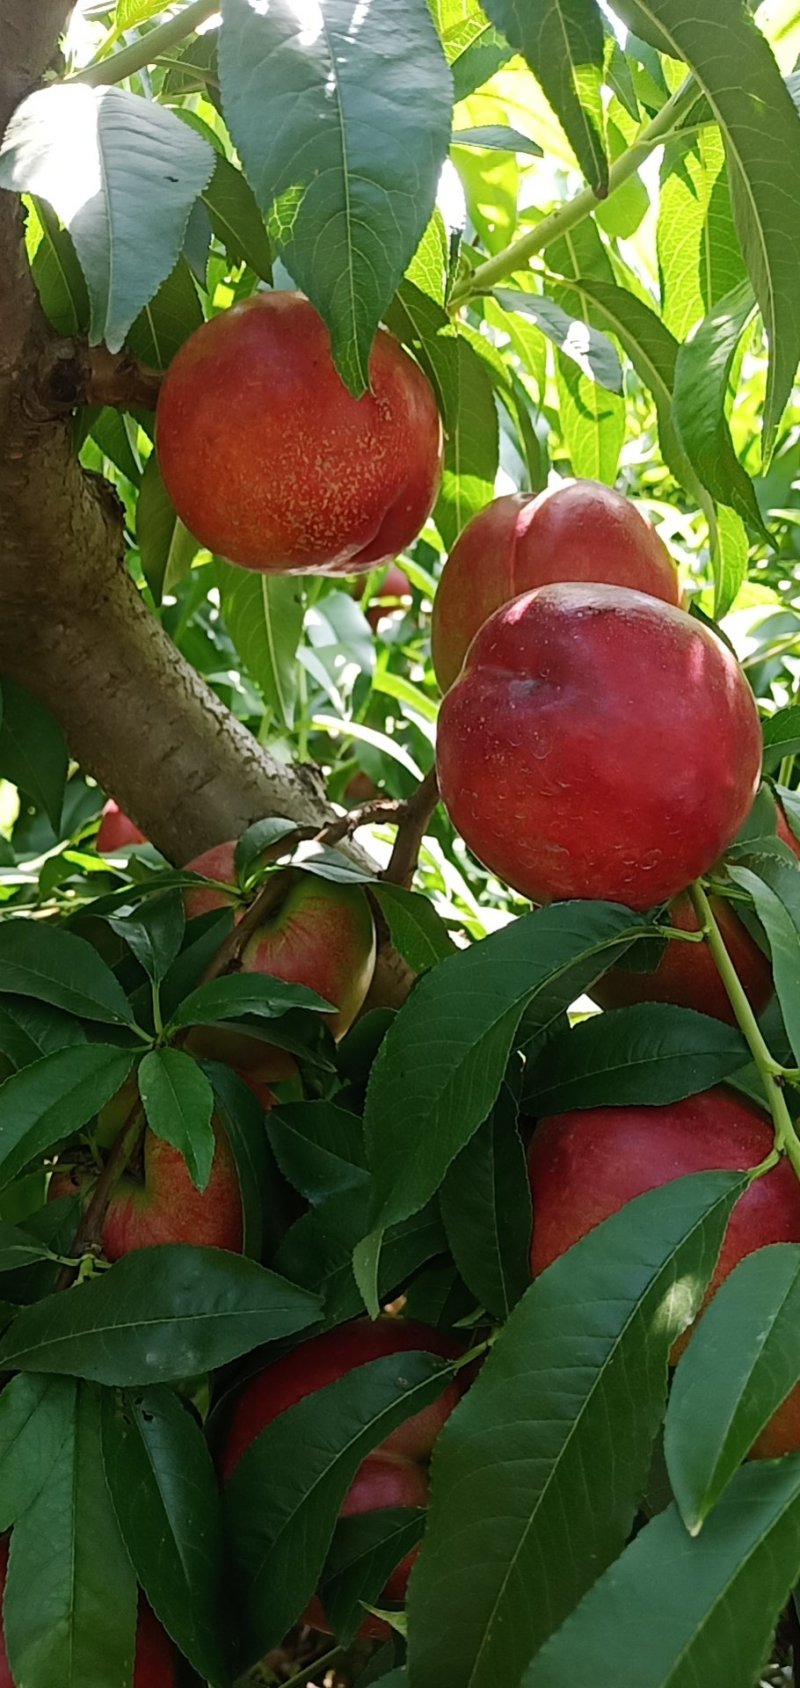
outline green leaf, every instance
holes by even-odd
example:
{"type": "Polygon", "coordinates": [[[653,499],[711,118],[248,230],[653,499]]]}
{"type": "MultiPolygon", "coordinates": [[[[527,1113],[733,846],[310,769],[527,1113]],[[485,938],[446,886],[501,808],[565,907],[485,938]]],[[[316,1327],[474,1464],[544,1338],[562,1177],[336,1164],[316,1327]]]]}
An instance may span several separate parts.
{"type": "Polygon", "coordinates": [[[17,1522],[12,1539],[3,1611],[5,1639],[14,1679],[30,1688],[101,1688],[131,1682],[135,1650],[136,1586],[134,1574],[119,1532],[103,1475],[99,1427],[99,1398],[93,1390],[82,1388],[57,1460],[36,1500],[17,1522]]]}
{"type": "Polygon", "coordinates": [[[454,80],[454,98],[458,103],[487,81],[512,55],[511,46],[489,22],[478,0],[431,0],[431,7],[454,80]]]}
{"type": "Polygon", "coordinates": [[[515,1681],[537,1647],[560,1626],[579,1598],[624,1546],[646,1480],[653,1441],[665,1406],[668,1350],[697,1311],[714,1266],[732,1205],[746,1184],[739,1174],[708,1173],[676,1181],[635,1200],[587,1235],[540,1276],[513,1312],[478,1376],[436,1441],[428,1529],[409,1592],[410,1673],[416,1688],[486,1688],[515,1681]]]}
{"type": "Polygon", "coordinates": [[[800,1065],[800,873],[797,864],[762,854],[755,854],[729,868],[731,880],[752,895],[756,912],[766,932],[770,948],[776,992],[782,1010],[785,1026],[795,1058],[800,1065]]]}
{"type": "Polygon", "coordinates": [[[723,141],[718,127],[708,124],[696,134],[679,136],[665,147],[661,175],[657,237],[664,324],[680,343],[724,296],[733,291],[744,279],[745,269],[732,214],[723,141]]]}
{"type": "Polygon", "coordinates": [[[159,369],[166,369],[182,344],[203,322],[203,312],[190,269],[181,258],[175,268],[140,314],[128,335],[128,345],[145,364],[159,369]]]}
{"type": "Polygon", "coordinates": [[[673,1494],[687,1530],[697,1535],[739,1466],[774,1413],[800,1379],[797,1332],[800,1309],[800,1247],[788,1243],[761,1248],[740,1262],[716,1293],[678,1367],[670,1399],[665,1430],[665,1452],[673,1494]]]}
{"type": "Polygon", "coordinates": [[[91,305],[90,344],[105,341],[113,352],[119,350],[134,319],[170,273],[180,254],[192,205],[210,179],[215,157],[210,147],[164,107],[114,86],[93,89],[81,83],[55,83],[29,96],[15,112],[0,149],[0,186],[41,196],[51,204],[71,234],[87,285],[91,305]],[[143,198],[148,202],[144,239],[141,218],[143,198]]]}
{"type": "Polygon", "coordinates": [[[524,55],[561,123],[590,186],[601,196],[607,191],[608,167],[605,145],[602,94],[604,59],[604,37],[601,16],[594,0],[543,0],[523,8],[516,0],[485,0],[485,10],[514,48],[524,55]]]}
{"type": "Polygon", "coordinates": [[[89,301],[83,276],[71,238],[46,201],[32,198],[33,213],[41,228],[41,238],[31,262],[31,271],[44,312],[58,333],[67,338],[88,332],[89,316],[89,301]]]}
{"type": "Polygon", "coordinates": [[[164,10],[164,0],[117,0],[115,16],[115,27],[121,34],[164,10]]]}
{"type": "Polygon", "coordinates": [[[131,1252],[101,1276],[85,1281],[69,1294],[55,1294],[23,1309],[0,1346],[0,1363],[25,1371],[50,1372],[88,1378],[112,1386],[135,1387],[185,1378],[226,1364],[257,1346],[297,1332],[319,1319],[318,1297],[281,1279],[254,1262],[219,1249],[167,1244],[131,1252]]]}
{"type": "Polygon", "coordinates": [[[11,919],[0,925],[0,995],[9,994],[31,997],[51,1004],[81,1018],[104,1023],[130,1026],[133,1022],[130,1005],[115,976],[88,942],[54,926],[23,919],[11,919]]]}
{"type": "Polygon", "coordinates": [[[675,374],[674,419],[682,444],[702,483],[719,502],[731,506],[755,533],[768,538],[750,478],[736,456],[725,410],[732,365],[740,338],[756,306],[749,280],[716,304],[678,354],[675,374]]]}
{"type": "Polygon", "coordinates": [[[8,1057],[18,1069],[31,1064],[43,1055],[87,1041],[85,1029],[70,1016],[46,1003],[39,1003],[30,998],[6,997],[0,1005],[0,1051],[8,1057]]]}
{"type": "Polygon", "coordinates": [[[800,198],[800,120],[770,48],[743,4],[728,6],[721,20],[718,0],[637,0],[636,11],[667,43],[668,50],[685,61],[708,100],[724,137],[738,237],[763,318],[771,352],[763,424],[763,458],[768,463],[775,432],[793,383],[800,358],[800,302],[794,282],[800,266],[800,226],[792,208],[800,198]]]}
{"type": "Polygon", "coordinates": [[[386,919],[392,943],[416,973],[420,973],[452,953],[455,947],[444,923],[426,896],[386,882],[377,881],[373,893],[386,919]]]}
{"type": "Polygon", "coordinates": [[[68,754],[63,732],[49,711],[36,697],[4,677],[2,683],[2,719],[0,723],[0,776],[9,780],[46,812],[56,834],[60,831],[61,815],[68,768],[68,754]]]}
{"type": "Polygon", "coordinates": [[[267,1129],[273,1152],[284,1177],[311,1203],[315,1204],[341,1191],[355,1189],[363,1190],[370,1180],[365,1165],[365,1153],[362,1121],[358,1116],[328,1100],[282,1104],[272,1109],[267,1119],[267,1129]]]}
{"type": "Polygon", "coordinates": [[[284,1222],[282,1211],[276,1207],[281,1195],[275,1187],[278,1182],[264,1131],[263,1111],[257,1099],[240,1075],[220,1063],[204,1063],[214,1089],[216,1110],[234,1156],[242,1201],[243,1233],[243,1251],[248,1257],[261,1262],[268,1246],[271,1258],[273,1239],[269,1229],[274,1225],[274,1232],[278,1233],[284,1222]]]}
{"type": "Polygon", "coordinates": [[[75,1409],[75,1383],[71,1379],[43,1376],[26,1376],[21,1374],[10,1379],[0,1395],[0,1528],[7,1530],[29,1509],[49,1479],[72,1425],[75,1409]]]}
{"type": "Polygon", "coordinates": [[[270,1018],[279,1017],[296,1008],[317,1012],[331,1011],[331,1005],[309,988],[275,979],[266,974],[228,974],[199,986],[179,1005],[171,1023],[172,1030],[190,1026],[211,1024],[248,1015],[270,1018]]]}
{"type": "Polygon", "coordinates": [[[240,883],[244,883],[258,866],[263,856],[282,840],[296,837],[297,831],[296,823],[282,817],[268,817],[252,824],[237,842],[235,850],[234,860],[240,883]]]}
{"type": "Polygon", "coordinates": [[[660,1105],[691,1096],[722,1082],[749,1061],[749,1050],[740,1031],[702,1013],[661,1003],[643,1003],[594,1016],[551,1038],[525,1080],[525,1109],[540,1117],[581,1108],[632,1105],[660,1105]]]}
{"type": "Polygon", "coordinates": [[[219,63],[225,118],[258,202],[268,214],[270,233],[289,272],[319,311],[331,331],[333,356],[347,385],[356,396],[367,389],[370,350],[374,334],[433,212],[439,172],[449,149],[451,115],[451,79],[424,0],[395,0],[390,15],[373,5],[362,15],[355,0],[328,0],[324,16],[310,23],[290,0],[274,0],[267,11],[252,8],[248,0],[223,0],[219,63]]]}
{"type": "Polygon", "coordinates": [[[201,1676],[216,1685],[228,1683],[227,1638],[221,1601],[222,1579],[221,1509],[215,1471],[203,1433],[195,1418],[170,1390],[152,1389],[121,1400],[106,1391],[102,1408],[102,1452],[106,1479],[122,1536],[139,1580],[156,1615],[201,1676]]]}
{"type": "Polygon", "coordinates": [[[117,1093],[131,1071],[132,1052],[109,1045],[84,1043],[57,1050],[10,1076],[0,1087],[0,1188],[6,1188],[26,1166],[55,1148],[80,1129],[117,1093]]]}
{"type": "Polygon", "coordinates": [[[167,891],[145,899],[137,910],[118,920],[110,919],[109,924],[126,942],[152,981],[161,983],[180,952],[185,930],[185,918],[183,898],[178,890],[167,891]]]}
{"type": "Polygon", "coordinates": [[[425,1526],[426,1514],[424,1508],[396,1507],[340,1518],[337,1524],[320,1583],[320,1597],[330,1626],[341,1643],[350,1645],[364,1616],[364,1606],[379,1604],[385,1586],[391,1574],[401,1562],[419,1543],[425,1526]]]}
{"type": "Polygon", "coordinates": [[[364,1364],[285,1410],[264,1429],[240,1459],[226,1487],[224,1499],[228,1552],[246,1623],[240,1663],[251,1663],[281,1639],[315,1590],[343,1500],[364,1457],[387,1438],[391,1431],[438,1398],[452,1373],[438,1356],[406,1351],[364,1364]]]}
{"type": "Polygon", "coordinates": [[[543,149],[538,143],[514,128],[502,124],[466,128],[455,130],[451,138],[451,146],[466,146],[505,152],[520,152],[533,156],[543,156],[543,149]]]}
{"type": "Polygon", "coordinates": [[[717,619],[724,617],[732,607],[747,577],[749,544],[747,532],[741,518],[729,506],[721,506],[716,513],[717,535],[717,547],[713,559],[715,590],[714,612],[717,619]]]}
{"type": "Polygon", "coordinates": [[[0,1221],[0,1272],[10,1272],[50,1257],[50,1249],[27,1231],[11,1224],[0,1221]]]}
{"type": "Polygon", "coordinates": [[[149,1052],[141,1062],[138,1075],[139,1089],[148,1124],[157,1136],[173,1145],[183,1156],[195,1187],[202,1192],[207,1187],[213,1164],[216,1142],[212,1122],[214,1100],[211,1085],[202,1070],[189,1054],[177,1049],[162,1049],[149,1052]]]}
{"type": "Polygon", "coordinates": [[[548,1027],[611,963],[642,927],[641,918],[615,905],[577,902],[557,905],[523,917],[469,949],[448,958],[423,977],[395,1019],[377,1055],[370,1078],[365,1119],[368,1154],[377,1190],[373,1223],[385,1225],[418,1211],[438,1189],[450,1164],[489,1113],[497,1097],[523,1011],[529,1007],[530,1026],[548,1027]]]}
{"type": "Polygon", "coordinates": [[[297,649],[302,632],[305,602],[302,582],[295,577],[261,574],[217,563],[217,576],[220,588],[222,614],[237,652],[276,718],[280,727],[293,728],[298,678],[297,649]]]}
{"type": "Polygon", "coordinates": [[[556,380],[559,428],[568,454],[571,472],[575,477],[595,479],[612,486],[616,483],[626,426],[624,401],[620,395],[609,392],[585,375],[572,360],[556,352],[556,380]]]}
{"type": "Polygon", "coordinates": [[[494,289],[494,297],[503,309],[530,317],[566,358],[575,363],[587,380],[598,383],[614,394],[622,392],[622,370],[617,353],[607,338],[588,323],[570,316],[551,300],[535,294],[503,288],[494,289]]]}
{"type": "Polygon", "coordinates": [[[516,1128],[517,1104],[509,1087],[504,1085],[491,1114],[456,1158],[447,1172],[440,1194],[442,1216],[450,1249],[462,1277],[481,1305],[498,1318],[505,1319],[530,1283],[531,1197],[523,1147],[516,1128]]]}
{"type": "Polygon", "coordinates": [[[598,1581],[525,1673],[520,1688],[563,1688],[566,1683],[591,1681],[593,1688],[693,1688],[700,1683],[728,1688],[751,1688],[766,1657],[774,1626],[795,1580],[800,1544],[800,1459],[793,1457],[777,1465],[756,1463],[740,1471],[698,1540],[688,1536],[674,1506],[650,1522],[615,1564],[598,1581]]]}
{"type": "MultiPolygon", "coordinates": [[[[499,458],[499,429],[493,392],[485,367],[463,334],[454,337],[441,335],[434,340],[422,342],[420,360],[425,368],[427,355],[430,361],[429,374],[444,397],[445,454],[442,482],[434,513],[435,520],[445,544],[450,547],[469,520],[492,499],[499,458]]],[[[404,305],[409,308],[410,294],[407,286],[401,290],[404,305]]]]}
{"type": "MultiPolygon", "coordinates": [[[[354,1185],[321,1201],[299,1219],[283,1239],[274,1263],[277,1271],[323,1294],[326,1324],[335,1325],[358,1316],[364,1308],[354,1274],[352,1253],[362,1234],[369,1191],[354,1185]]],[[[384,1240],[376,1275],[377,1291],[382,1304],[392,1299],[433,1257],[445,1254],[447,1245],[438,1210],[438,1204],[431,1202],[417,1215],[389,1229],[384,1240]]]]}
{"type": "Polygon", "coordinates": [[[253,192],[243,174],[222,156],[218,155],[211,180],[202,197],[214,233],[223,246],[231,263],[246,263],[263,281],[272,282],[272,251],[262,216],[253,192]]]}
{"type": "Polygon", "coordinates": [[[160,604],[165,593],[172,593],[190,570],[198,548],[198,542],[181,521],[163,483],[156,455],[153,451],[143,472],[136,509],[136,534],[143,574],[156,602],[160,604]]]}
{"type": "Polygon", "coordinates": [[[762,724],[764,748],[764,767],[766,772],[771,772],[777,769],[784,756],[788,754],[796,754],[800,749],[800,705],[789,705],[764,720],[762,724]]]}

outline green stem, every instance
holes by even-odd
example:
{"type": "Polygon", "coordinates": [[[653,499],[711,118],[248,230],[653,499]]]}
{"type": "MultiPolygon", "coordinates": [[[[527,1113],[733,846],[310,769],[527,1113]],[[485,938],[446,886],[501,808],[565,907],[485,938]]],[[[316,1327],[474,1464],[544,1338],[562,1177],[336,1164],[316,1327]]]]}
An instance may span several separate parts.
{"type": "Polygon", "coordinates": [[[79,82],[92,86],[112,85],[123,81],[155,62],[160,55],[184,40],[219,9],[220,0],[192,0],[184,9],[117,53],[74,74],[65,80],[72,82],[79,82]]]}
{"type": "MultiPolygon", "coordinates": [[[[585,187],[572,199],[538,223],[535,228],[492,258],[481,264],[452,291],[450,309],[458,310],[474,295],[488,291],[494,284],[527,265],[530,259],[583,220],[602,203],[591,187],[585,187]]],[[[607,198],[637,171],[646,158],[673,128],[680,115],[698,99],[698,89],[693,77],[688,77],[631,145],[610,168],[607,198]]]]}
{"type": "Polygon", "coordinates": [[[293,1676],[283,1684],[283,1688],[302,1688],[321,1672],[325,1671],[330,1666],[338,1662],[344,1655],[345,1649],[338,1645],[328,1653],[314,1661],[314,1663],[299,1673],[293,1676]]]}
{"type": "Polygon", "coordinates": [[[711,953],[733,1008],[738,1025],[747,1042],[762,1082],[774,1124],[776,1148],[785,1151],[800,1179],[800,1144],[788,1108],[782,1085],[783,1070],[771,1054],[726,948],[707,896],[699,882],[695,882],[690,893],[700,927],[708,942],[711,953]]]}

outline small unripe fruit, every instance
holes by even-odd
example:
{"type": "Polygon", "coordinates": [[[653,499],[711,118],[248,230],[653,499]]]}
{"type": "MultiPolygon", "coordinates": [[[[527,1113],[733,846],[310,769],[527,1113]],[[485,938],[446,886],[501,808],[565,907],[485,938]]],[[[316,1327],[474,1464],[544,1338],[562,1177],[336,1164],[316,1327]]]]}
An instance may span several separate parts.
{"type": "Polygon", "coordinates": [[[185,343],[170,366],[159,397],[156,440],[161,473],[179,515],[200,542],[228,561],[265,572],[357,574],[393,559],[416,537],[433,507],[441,476],[442,430],[435,397],[425,374],[390,333],[380,328],[369,361],[370,390],[358,401],[347,391],[333,363],[328,332],[313,306],[297,292],[261,293],[204,323],[185,343]]]}
{"type": "MultiPolygon", "coordinates": [[[[707,942],[700,944],[670,939],[658,965],[652,972],[635,972],[620,965],[613,967],[591,989],[590,995],[603,1008],[611,1009],[647,1002],[666,1003],[704,1013],[732,1025],[736,1024],[736,1016],[707,942]]],[[[729,956],[755,1014],[761,1015],[774,993],[770,963],[725,898],[711,897],[711,906],[729,956]]],[[[689,895],[685,892],[674,900],[668,911],[669,923],[679,930],[696,933],[700,927],[689,895]]]]}
{"type": "Polygon", "coordinates": [[[761,733],[754,698],[735,657],[710,630],[678,609],[638,592],[612,586],[564,584],[539,588],[496,611],[474,639],[459,679],[446,696],[438,719],[437,763],[441,795],[453,822],[479,861],[537,904],[572,898],[601,899],[643,910],[669,900],[710,867],[738,833],[755,799],[761,768],[761,733]]]}
{"type": "Polygon", "coordinates": [[[604,583],[638,590],[676,606],[681,602],[678,570],[654,528],[625,496],[593,480],[578,480],[536,495],[512,494],[496,499],[470,521],[459,537],[441,575],[434,602],[432,626],[432,661],[443,692],[456,680],[471,641],[489,616],[507,601],[544,585],[567,581],[604,583]]]}

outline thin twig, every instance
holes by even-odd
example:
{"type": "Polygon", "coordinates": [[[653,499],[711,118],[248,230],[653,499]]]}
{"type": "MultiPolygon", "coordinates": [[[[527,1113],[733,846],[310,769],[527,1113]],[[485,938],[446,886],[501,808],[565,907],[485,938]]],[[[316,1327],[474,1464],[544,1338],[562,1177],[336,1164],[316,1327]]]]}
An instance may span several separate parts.
{"type": "Polygon", "coordinates": [[[439,789],[435,765],[420,784],[410,799],[404,804],[389,864],[380,877],[387,882],[406,887],[411,885],[418,861],[421,844],[431,818],[439,802],[439,789]]]}

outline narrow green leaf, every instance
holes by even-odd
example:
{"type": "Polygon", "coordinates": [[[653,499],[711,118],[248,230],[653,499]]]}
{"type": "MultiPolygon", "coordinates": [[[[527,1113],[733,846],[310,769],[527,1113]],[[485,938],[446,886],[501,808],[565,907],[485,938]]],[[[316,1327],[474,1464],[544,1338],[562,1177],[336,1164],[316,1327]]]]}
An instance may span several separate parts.
{"type": "Polygon", "coordinates": [[[227,1661],[227,1634],[221,1601],[222,1583],[221,1507],[216,1477],[206,1441],[196,1419],[170,1390],[152,1389],[122,1400],[105,1391],[102,1402],[102,1452],[104,1469],[119,1528],[139,1580],[156,1615],[201,1676],[217,1687],[231,1681],[227,1661]]]}
{"type": "Polygon", "coordinates": [[[373,893],[387,921],[393,945],[416,972],[421,972],[453,953],[455,947],[446,927],[427,896],[379,880],[375,885],[373,893]]]}
{"type": "Polygon", "coordinates": [[[324,16],[310,23],[290,0],[274,0],[268,9],[251,7],[248,0],[223,0],[219,66],[226,120],[257,200],[269,217],[269,230],[287,268],[330,327],[334,357],[347,385],[357,396],[368,387],[368,362],[373,336],[431,216],[440,170],[450,144],[451,79],[427,6],[415,0],[394,0],[390,16],[378,5],[361,14],[355,0],[328,0],[324,16]],[[327,237],[320,247],[319,230],[324,225],[327,237]]]}
{"type": "Polygon", "coordinates": [[[725,411],[731,370],[738,344],[756,305],[749,281],[745,281],[731,294],[718,302],[679,352],[675,372],[674,420],[684,448],[705,488],[720,502],[731,506],[755,533],[768,538],[750,477],[736,456],[725,411]]]}
{"type": "Polygon", "coordinates": [[[120,920],[110,920],[109,924],[125,940],[151,980],[160,984],[181,950],[185,929],[184,897],[175,889],[145,899],[134,913],[129,913],[120,920]]]}
{"type": "Polygon", "coordinates": [[[87,1041],[85,1029],[72,1017],[48,1004],[24,997],[19,998],[5,997],[0,1004],[0,1049],[13,1063],[16,1068],[21,1068],[37,1060],[43,1055],[87,1041]]]}
{"type": "Polygon", "coordinates": [[[7,1530],[28,1510],[49,1480],[54,1466],[72,1426],[75,1409],[75,1382],[70,1379],[45,1376],[28,1376],[20,1374],[10,1379],[0,1395],[0,1528],[7,1530]]]}
{"type": "Polygon", "coordinates": [[[103,1688],[131,1682],[134,1658],[136,1614],[136,1581],[119,1532],[104,1479],[100,1446],[98,1394],[84,1386],[79,1392],[67,1435],[44,1488],[16,1525],[12,1539],[3,1610],[5,1640],[14,1679],[30,1688],[103,1688]]]}
{"type": "Polygon", "coordinates": [[[665,1452],[673,1494],[687,1529],[696,1535],[741,1463],[775,1411],[800,1379],[797,1333],[800,1310],[800,1246],[779,1244],[757,1250],[742,1261],[718,1289],[676,1371],[665,1427],[665,1452]]]}
{"type": "Polygon", "coordinates": [[[543,149],[538,143],[514,128],[504,125],[487,125],[454,130],[451,140],[451,146],[466,146],[505,152],[520,152],[533,156],[543,156],[543,149]]]}
{"type": "Polygon", "coordinates": [[[136,509],[136,533],[143,573],[156,602],[160,604],[165,593],[171,593],[189,571],[198,549],[198,543],[180,519],[163,483],[156,455],[154,451],[149,458],[142,477],[136,509]]]}
{"type": "Polygon", "coordinates": [[[601,15],[594,0],[541,0],[538,4],[522,8],[516,0],[485,0],[485,11],[515,49],[524,55],[561,123],[589,184],[602,196],[607,190],[608,164],[605,147],[602,93],[604,58],[604,37],[601,15]]]}
{"type": "Polygon", "coordinates": [[[85,1377],[111,1386],[134,1387],[186,1378],[225,1364],[256,1346],[300,1331],[319,1317],[319,1299],[250,1261],[219,1249],[167,1244],[131,1252],[105,1273],[82,1284],[69,1294],[52,1295],[22,1310],[0,1347],[0,1363],[22,1370],[85,1377]]]}
{"type": "Polygon", "coordinates": [[[89,943],[62,929],[25,919],[11,919],[0,925],[0,993],[28,996],[66,1010],[77,1017],[110,1024],[132,1025],[131,1006],[114,975],[89,943]]]}
{"type": "Polygon", "coordinates": [[[539,1117],[575,1109],[615,1105],[658,1105],[679,1100],[719,1084],[748,1062],[750,1051],[740,1031],[698,1012],[661,1003],[643,1003],[594,1016],[550,1039],[525,1080],[525,1107],[539,1117]]]}
{"type": "Polygon", "coordinates": [[[203,1064],[214,1090],[216,1108],[235,1160],[242,1201],[243,1235],[243,1251],[247,1257],[260,1262],[266,1257],[272,1259],[273,1237],[285,1223],[281,1205],[282,1191],[277,1189],[278,1180],[266,1138],[261,1105],[241,1076],[221,1063],[210,1062],[203,1064]]]}
{"type": "Polygon", "coordinates": [[[731,863],[730,878],[752,896],[756,911],[769,940],[776,991],[795,1058],[800,1065],[800,871],[797,864],[760,854],[754,854],[735,866],[731,863]]]}
{"type": "Polygon", "coordinates": [[[517,1131],[517,1103],[509,1085],[504,1085],[489,1118],[451,1164],[440,1193],[442,1216],[450,1248],[462,1278],[484,1308],[498,1318],[506,1318],[530,1283],[531,1199],[523,1146],[517,1131]]]}
{"type": "Polygon", "coordinates": [[[556,376],[559,428],[568,456],[571,472],[575,477],[595,479],[613,487],[618,477],[620,455],[625,436],[625,405],[622,397],[603,388],[583,373],[576,363],[558,351],[556,355],[556,376]]]}
{"type": "Polygon", "coordinates": [[[271,1111],[267,1119],[267,1129],[271,1146],[284,1177],[313,1205],[341,1191],[364,1188],[370,1180],[366,1168],[362,1120],[358,1116],[330,1101],[309,1101],[279,1105],[271,1111]]]}
{"type": "Polygon", "coordinates": [[[454,97],[457,102],[464,99],[487,81],[512,55],[512,49],[506,40],[489,22],[478,0],[431,0],[431,7],[448,62],[451,66],[454,82],[454,97]]]}
{"type": "Polygon", "coordinates": [[[170,275],[139,315],[128,336],[128,345],[145,364],[162,370],[167,368],[179,348],[193,331],[203,323],[203,313],[195,284],[188,266],[181,258],[170,275]]]}
{"type": "Polygon", "coordinates": [[[505,310],[520,313],[533,319],[541,330],[566,357],[575,363],[587,380],[598,383],[615,395],[622,392],[622,370],[617,353],[606,337],[586,322],[570,316],[551,300],[537,294],[500,288],[494,290],[494,297],[505,310]]]}
{"type": "Polygon", "coordinates": [[[717,303],[741,283],[746,272],[733,220],[723,141],[718,127],[708,124],[697,133],[678,137],[665,147],[661,172],[657,240],[664,324],[680,344],[717,303]]]}
{"type": "Polygon", "coordinates": [[[4,677],[2,684],[2,720],[0,724],[0,775],[13,783],[30,799],[45,810],[56,834],[60,833],[61,814],[68,768],[68,753],[62,730],[47,708],[33,695],[4,677]]]}
{"type": "Polygon", "coordinates": [[[515,1682],[534,1652],[564,1620],[588,1587],[623,1548],[646,1480],[653,1441],[665,1406],[668,1350],[696,1312],[714,1267],[731,1208],[746,1181],[736,1174],[708,1173],[677,1181],[637,1199],[595,1229],[545,1271],[514,1310],[476,1380],[440,1434],[434,1456],[428,1529],[409,1590],[409,1662],[414,1688],[495,1688],[499,1682],[515,1682]]]}
{"type": "Polygon", "coordinates": [[[167,109],[114,86],[93,89],[81,83],[55,83],[29,96],[16,111],[0,148],[0,186],[39,195],[51,204],[71,234],[88,288],[91,308],[90,343],[105,341],[112,351],[119,350],[135,317],[170,273],[180,254],[192,204],[209,181],[215,160],[212,149],[167,109]],[[148,204],[146,239],[142,238],[140,216],[143,194],[148,204]]]}
{"type": "Polygon", "coordinates": [[[497,1097],[512,1044],[524,1010],[528,1007],[530,1024],[545,1028],[599,975],[642,928],[641,918],[615,905],[573,902],[554,906],[523,917],[478,944],[443,961],[423,977],[389,1029],[371,1072],[365,1118],[368,1154],[375,1182],[374,1224],[386,1225],[419,1210],[437,1190],[451,1161],[486,1118],[497,1097]]]}
{"type": "Polygon", "coordinates": [[[244,1612],[246,1636],[241,1652],[241,1663],[252,1662],[282,1638],[313,1592],[323,1567],[341,1505],[363,1458],[400,1424],[438,1398],[452,1373],[437,1355],[407,1352],[369,1362],[296,1403],[273,1420],[242,1456],[227,1485],[224,1498],[228,1548],[244,1612]]]}
{"type": "Polygon", "coordinates": [[[272,282],[272,251],[262,216],[253,192],[241,171],[220,154],[216,159],[213,176],[202,196],[214,233],[223,246],[232,263],[246,263],[263,281],[272,282]]]}
{"type": "Polygon", "coordinates": [[[345,1646],[351,1643],[365,1614],[365,1605],[374,1606],[380,1604],[382,1592],[391,1574],[401,1562],[419,1543],[425,1526],[426,1514],[423,1508],[397,1507],[342,1518],[338,1521],[321,1579],[320,1595],[327,1618],[335,1635],[345,1646]]]}
{"type": "Polygon", "coordinates": [[[150,1051],[141,1062],[138,1073],[139,1089],[149,1127],[156,1135],[176,1147],[186,1162],[193,1184],[201,1191],[206,1189],[211,1174],[216,1143],[212,1122],[214,1100],[211,1085],[202,1070],[191,1056],[177,1048],[150,1051]]]}
{"type": "Polygon", "coordinates": [[[252,1015],[268,1018],[279,1017],[295,1008],[318,1012],[331,1012],[331,1005],[307,987],[284,982],[264,974],[240,974],[224,976],[197,987],[180,1005],[171,1022],[171,1030],[252,1015]]]}
{"type": "Polygon", "coordinates": [[[301,580],[288,576],[270,576],[217,563],[217,577],[220,585],[222,614],[238,654],[281,726],[291,729],[294,721],[298,676],[297,649],[302,632],[305,598],[301,580]]]}
{"type": "Polygon", "coordinates": [[[729,1688],[751,1688],[764,1662],[776,1621],[795,1581],[800,1544],[800,1458],[795,1456],[777,1465],[756,1463],[740,1471],[700,1537],[694,1541],[687,1533],[674,1506],[648,1524],[613,1567],[605,1572],[523,1676],[521,1688],[564,1688],[567,1683],[591,1681],[594,1688],[695,1688],[699,1683],[729,1688]]]}
{"type": "Polygon", "coordinates": [[[5,1188],[32,1162],[56,1148],[91,1119],[120,1089],[131,1070],[132,1052],[110,1045],[82,1043],[53,1052],[12,1075],[0,1087],[0,1188],[5,1188]]]}

